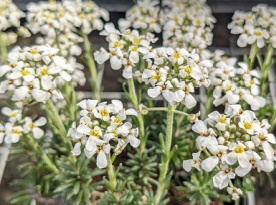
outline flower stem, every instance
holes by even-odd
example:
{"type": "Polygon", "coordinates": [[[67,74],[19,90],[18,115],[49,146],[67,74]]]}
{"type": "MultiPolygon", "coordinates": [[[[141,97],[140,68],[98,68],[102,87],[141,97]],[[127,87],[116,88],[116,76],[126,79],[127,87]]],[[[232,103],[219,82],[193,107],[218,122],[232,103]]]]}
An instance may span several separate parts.
{"type": "Polygon", "coordinates": [[[35,150],[39,155],[51,171],[56,174],[59,171],[53,162],[49,159],[47,155],[44,151],[33,138],[28,135],[26,135],[27,137],[28,142],[27,143],[32,146],[33,150],[35,150]]]}
{"type": "Polygon", "coordinates": [[[0,44],[1,58],[3,64],[7,62],[7,48],[4,41],[2,33],[0,31],[0,44]]]}
{"type": "MultiPolygon", "coordinates": [[[[144,124],[144,120],[143,115],[139,114],[138,114],[139,132],[139,138],[141,142],[140,147],[140,151],[143,153],[146,147],[146,143],[147,139],[145,136],[144,124]]],[[[133,104],[135,109],[138,110],[139,106],[139,102],[137,96],[135,88],[135,86],[133,78],[129,79],[128,80],[129,92],[130,98],[133,104]]]]}
{"type": "MultiPolygon", "coordinates": [[[[168,108],[164,107],[155,107],[151,108],[147,108],[149,112],[150,111],[169,111],[169,110],[168,108]]],[[[185,115],[183,116],[187,116],[191,115],[182,111],[172,109],[171,111],[170,109],[170,111],[176,114],[185,115]]]]}
{"type": "Polygon", "coordinates": [[[65,137],[67,136],[67,132],[61,119],[51,99],[49,99],[46,103],[46,107],[50,112],[51,116],[49,116],[53,121],[54,125],[58,128],[61,136],[63,140],[69,144],[72,149],[72,145],[69,138],[65,137]]]}
{"type": "Polygon", "coordinates": [[[85,50],[86,52],[85,57],[87,61],[88,62],[86,62],[91,74],[92,80],[91,78],[92,87],[94,94],[95,98],[99,101],[101,101],[101,94],[100,89],[98,83],[98,76],[97,71],[93,57],[92,48],[92,46],[88,38],[87,34],[86,34],[82,32],[83,33],[81,33],[84,40],[84,44],[85,50]]]}
{"type": "Polygon", "coordinates": [[[257,43],[255,43],[251,45],[250,53],[249,56],[250,62],[249,67],[249,69],[250,71],[253,65],[257,54],[259,50],[258,46],[257,48],[257,43]]]}
{"type": "Polygon", "coordinates": [[[167,115],[167,124],[166,135],[165,144],[163,150],[162,150],[164,154],[161,161],[160,167],[159,184],[157,188],[156,194],[155,197],[155,205],[159,205],[165,190],[166,190],[167,185],[165,181],[166,180],[169,167],[170,158],[169,157],[171,149],[172,139],[173,133],[173,129],[174,111],[173,113],[174,107],[169,105],[167,115]]]}
{"type": "Polygon", "coordinates": [[[113,190],[112,190],[114,198],[115,198],[116,202],[119,202],[120,197],[118,193],[116,193],[117,182],[116,175],[114,171],[114,168],[113,163],[111,158],[110,153],[105,156],[107,156],[107,160],[108,164],[107,167],[107,171],[109,178],[109,180],[113,190]]]}
{"type": "Polygon", "coordinates": [[[262,70],[261,83],[261,94],[262,96],[266,96],[267,94],[268,82],[267,84],[268,79],[268,75],[270,70],[271,69],[273,64],[272,61],[273,54],[274,50],[272,45],[270,43],[269,46],[268,45],[267,50],[265,58],[262,67],[261,65],[262,70]]]}

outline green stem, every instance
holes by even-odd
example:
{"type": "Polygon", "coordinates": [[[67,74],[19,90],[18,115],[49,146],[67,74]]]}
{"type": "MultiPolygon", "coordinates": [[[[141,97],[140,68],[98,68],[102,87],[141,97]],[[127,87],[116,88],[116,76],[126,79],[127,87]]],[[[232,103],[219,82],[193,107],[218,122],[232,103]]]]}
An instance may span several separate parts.
{"type": "Polygon", "coordinates": [[[70,142],[70,140],[71,139],[67,138],[67,132],[61,119],[56,109],[51,100],[50,98],[46,103],[46,108],[50,111],[51,115],[52,116],[48,116],[53,120],[55,126],[59,129],[60,134],[62,138],[63,139],[67,142],[72,146],[70,142]]]}
{"type": "MultiPolygon", "coordinates": [[[[145,151],[146,145],[147,140],[145,136],[144,124],[144,120],[143,115],[139,114],[138,114],[139,132],[139,138],[141,143],[139,147],[141,152],[143,153],[145,151]]],[[[136,92],[135,87],[134,81],[132,77],[131,79],[128,79],[129,92],[130,98],[133,104],[135,109],[138,110],[139,108],[139,103],[136,92]]]]}
{"type": "Polygon", "coordinates": [[[169,105],[167,115],[167,127],[166,132],[165,147],[163,148],[163,152],[164,154],[161,161],[160,167],[159,184],[157,188],[156,194],[155,197],[155,205],[159,205],[159,204],[162,199],[163,194],[166,189],[167,185],[165,181],[166,180],[169,167],[170,157],[169,157],[171,149],[172,140],[173,134],[173,127],[174,113],[173,111],[174,109],[175,108],[169,105]]]}
{"type": "Polygon", "coordinates": [[[7,54],[8,56],[7,52],[7,48],[4,41],[2,33],[0,31],[0,44],[1,58],[3,64],[5,64],[7,61],[7,54]]]}
{"type": "Polygon", "coordinates": [[[82,32],[83,33],[81,33],[84,40],[84,45],[86,53],[85,55],[87,62],[86,62],[91,74],[92,80],[92,87],[94,94],[95,98],[99,101],[101,101],[101,94],[100,89],[98,85],[98,76],[97,71],[93,57],[92,48],[92,46],[88,38],[87,34],[86,34],[82,32]]]}
{"type": "Polygon", "coordinates": [[[110,154],[105,155],[107,156],[107,160],[108,164],[107,167],[107,171],[109,178],[109,180],[113,190],[112,190],[114,198],[115,198],[116,202],[119,202],[120,197],[116,191],[117,184],[116,175],[114,171],[114,168],[112,160],[110,154]]]}
{"type": "Polygon", "coordinates": [[[27,139],[28,141],[27,143],[32,146],[33,150],[35,150],[39,155],[51,171],[56,174],[59,171],[53,162],[49,159],[47,155],[44,151],[33,138],[34,137],[31,137],[27,135],[27,139]]]}
{"type": "Polygon", "coordinates": [[[262,96],[266,96],[267,95],[268,81],[268,76],[269,72],[272,67],[272,59],[274,50],[272,45],[270,44],[269,44],[263,64],[261,67],[262,68],[261,85],[261,94],[262,96]]]}
{"type": "Polygon", "coordinates": [[[249,67],[249,69],[250,71],[254,63],[256,56],[259,51],[259,48],[257,47],[257,43],[255,43],[251,45],[250,53],[249,56],[250,62],[249,67]]]}
{"type": "MultiPolygon", "coordinates": [[[[152,108],[147,108],[149,112],[150,111],[168,111],[169,109],[165,107],[154,107],[152,108]]],[[[171,109],[173,110],[169,110],[172,112],[176,114],[185,115],[183,116],[187,116],[191,115],[182,111],[171,109]]]]}

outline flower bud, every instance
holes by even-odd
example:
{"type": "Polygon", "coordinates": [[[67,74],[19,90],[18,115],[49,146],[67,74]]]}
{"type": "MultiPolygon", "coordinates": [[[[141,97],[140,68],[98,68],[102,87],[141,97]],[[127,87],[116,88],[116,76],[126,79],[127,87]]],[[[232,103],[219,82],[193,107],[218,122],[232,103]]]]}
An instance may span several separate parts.
{"type": "Polygon", "coordinates": [[[229,127],[229,131],[232,133],[236,132],[237,127],[236,126],[235,124],[231,124],[229,127]]]}
{"type": "Polygon", "coordinates": [[[141,104],[139,106],[139,112],[143,115],[147,115],[148,113],[148,109],[145,105],[141,104]]]}
{"type": "Polygon", "coordinates": [[[200,110],[198,113],[194,114],[190,114],[187,118],[190,122],[191,123],[196,123],[194,122],[198,121],[199,115],[200,117],[200,110]]]}
{"type": "Polygon", "coordinates": [[[236,131],[235,136],[238,138],[242,136],[242,133],[238,132],[237,133],[236,131]]]}
{"type": "Polygon", "coordinates": [[[229,139],[230,135],[231,134],[227,131],[226,130],[223,134],[223,136],[226,140],[229,139]]]}
{"type": "Polygon", "coordinates": [[[255,147],[255,145],[252,141],[248,141],[244,143],[245,145],[249,150],[253,150],[255,147]]]}
{"type": "Polygon", "coordinates": [[[171,81],[172,84],[176,86],[179,82],[180,81],[176,78],[173,78],[171,81]]]}
{"type": "Polygon", "coordinates": [[[244,141],[249,141],[250,139],[250,135],[246,134],[242,135],[243,142],[244,141]]]}
{"type": "Polygon", "coordinates": [[[93,120],[92,123],[94,126],[99,126],[99,121],[95,120],[93,120]]]}
{"type": "Polygon", "coordinates": [[[223,144],[225,143],[225,138],[221,136],[216,140],[218,140],[218,144],[222,145],[223,144]]]}

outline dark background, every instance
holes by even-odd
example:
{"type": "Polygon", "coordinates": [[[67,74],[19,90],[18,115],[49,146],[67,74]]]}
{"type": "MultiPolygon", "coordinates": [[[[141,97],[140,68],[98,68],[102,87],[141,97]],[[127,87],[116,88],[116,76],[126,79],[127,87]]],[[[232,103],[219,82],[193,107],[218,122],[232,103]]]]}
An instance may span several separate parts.
{"type": "MultiPolygon", "coordinates": [[[[249,49],[247,48],[238,48],[236,44],[237,37],[230,34],[229,30],[227,28],[227,24],[231,22],[231,18],[235,10],[240,10],[249,11],[255,5],[261,3],[267,4],[271,6],[276,6],[276,0],[234,0],[207,0],[207,4],[211,7],[213,14],[217,21],[213,30],[214,36],[213,43],[209,49],[213,51],[216,49],[223,49],[227,55],[235,56],[241,58],[243,54],[248,53],[249,49]]],[[[118,20],[119,19],[124,17],[125,11],[131,7],[134,3],[132,0],[94,0],[98,5],[106,9],[110,12],[110,21],[116,25],[118,20]]],[[[3,181],[0,187],[0,205],[7,205],[7,197],[12,191],[9,187],[10,181],[18,176],[15,163],[12,162],[7,164],[6,170],[4,174],[3,181]]],[[[110,69],[107,64],[106,66],[103,78],[103,83],[104,91],[115,92],[122,92],[122,87],[120,83],[119,84],[121,73],[110,69]]],[[[256,191],[257,201],[257,205],[271,205],[276,204],[275,191],[269,188],[269,182],[264,182],[266,189],[260,188],[256,191]]],[[[107,47],[107,45],[104,38],[99,36],[99,32],[95,31],[90,36],[90,40],[92,41],[94,50],[98,49],[100,46],[107,47]]],[[[17,4],[21,10],[25,10],[26,4],[30,2],[38,2],[38,0],[13,0],[13,2],[17,4]]],[[[34,43],[34,37],[18,41],[20,45],[30,45],[34,43]]],[[[90,87],[88,83],[84,87],[80,87],[77,89],[84,91],[90,91],[90,87]]],[[[161,38],[160,33],[157,37],[161,38]]],[[[161,44],[161,40],[158,42],[161,44]]],[[[89,74],[87,71],[87,77],[89,74]]]]}

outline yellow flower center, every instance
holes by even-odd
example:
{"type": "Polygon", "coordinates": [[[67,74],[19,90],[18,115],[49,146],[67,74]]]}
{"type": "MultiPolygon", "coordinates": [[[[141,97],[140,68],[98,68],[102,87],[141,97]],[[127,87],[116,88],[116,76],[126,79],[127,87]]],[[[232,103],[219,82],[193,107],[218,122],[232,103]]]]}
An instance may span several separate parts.
{"type": "Polygon", "coordinates": [[[17,134],[21,134],[21,131],[18,129],[13,129],[12,133],[17,134]]]}
{"type": "Polygon", "coordinates": [[[201,20],[197,19],[199,20],[196,20],[195,24],[196,22],[196,25],[200,26],[201,24],[201,20]]]}
{"type": "Polygon", "coordinates": [[[238,146],[233,150],[237,153],[239,153],[239,154],[244,152],[244,148],[242,146],[238,146]]]}
{"type": "Polygon", "coordinates": [[[35,125],[34,123],[30,123],[29,126],[30,129],[32,129],[36,126],[35,125]]]}
{"type": "Polygon", "coordinates": [[[253,78],[251,81],[250,79],[250,84],[253,85],[255,84],[255,82],[253,78]]]}
{"type": "Polygon", "coordinates": [[[187,66],[185,69],[185,72],[189,74],[192,72],[192,67],[191,66],[187,66]]]}
{"type": "Polygon", "coordinates": [[[118,118],[117,118],[112,122],[115,123],[121,123],[121,120],[118,118]]]}
{"type": "Polygon", "coordinates": [[[228,58],[227,56],[224,56],[220,59],[225,62],[226,62],[228,58]]]}
{"type": "Polygon", "coordinates": [[[26,70],[22,70],[21,72],[22,76],[25,76],[29,74],[30,73],[26,70]]]}
{"type": "Polygon", "coordinates": [[[257,36],[261,36],[262,35],[262,31],[258,30],[260,31],[256,31],[255,34],[257,36]]]}
{"type": "Polygon", "coordinates": [[[246,122],[245,121],[244,126],[246,129],[251,129],[252,128],[252,124],[250,122],[246,122]]]}
{"type": "Polygon", "coordinates": [[[176,15],[174,18],[175,23],[176,22],[180,21],[179,20],[179,19],[176,15]]]}
{"type": "Polygon", "coordinates": [[[86,18],[85,14],[80,14],[79,17],[81,19],[85,19],[86,18]]]}
{"type": "Polygon", "coordinates": [[[232,88],[232,86],[231,85],[227,85],[226,87],[226,91],[230,91],[232,88]]]}
{"type": "Polygon", "coordinates": [[[174,58],[179,58],[180,56],[179,52],[175,51],[174,52],[174,58]]]}
{"type": "Polygon", "coordinates": [[[100,114],[103,116],[108,116],[108,114],[107,110],[101,110],[100,114]]]}
{"type": "Polygon", "coordinates": [[[44,76],[48,74],[48,70],[46,68],[42,68],[40,72],[41,75],[44,76]]]}
{"type": "Polygon", "coordinates": [[[97,137],[98,137],[99,133],[97,130],[93,129],[91,130],[90,131],[90,135],[97,137]]]}
{"type": "Polygon", "coordinates": [[[120,41],[116,41],[114,44],[115,47],[120,47],[121,46],[121,42],[120,41]]]}
{"type": "Polygon", "coordinates": [[[156,80],[160,79],[161,75],[160,71],[157,70],[155,75],[152,76],[152,79],[156,79],[156,80]]]}
{"type": "Polygon", "coordinates": [[[150,23],[150,24],[154,24],[156,21],[155,20],[151,20],[150,23]]]}
{"type": "Polygon", "coordinates": [[[135,45],[132,49],[132,51],[137,51],[138,47],[136,46],[135,45]]]}
{"type": "Polygon", "coordinates": [[[139,39],[141,38],[137,37],[132,41],[136,44],[139,44],[141,40],[139,39]]]}
{"type": "Polygon", "coordinates": [[[261,134],[259,134],[259,138],[261,142],[267,141],[267,137],[261,134]]]}
{"type": "Polygon", "coordinates": [[[227,174],[232,170],[230,168],[226,168],[224,172],[226,174],[227,174]]]}
{"type": "Polygon", "coordinates": [[[271,19],[269,17],[265,17],[264,20],[265,21],[267,22],[271,19]]]}
{"type": "Polygon", "coordinates": [[[223,152],[220,152],[216,154],[215,153],[215,157],[221,158],[223,154],[223,152]]]}
{"type": "Polygon", "coordinates": [[[37,48],[31,48],[30,51],[31,54],[37,54],[38,53],[36,49],[37,48]]]}
{"type": "Polygon", "coordinates": [[[11,113],[10,117],[16,117],[17,114],[13,112],[14,113],[11,113]]]}
{"type": "Polygon", "coordinates": [[[63,17],[65,15],[64,12],[59,12],[58,15],[59,18],[63,17]]]}
{"type": "Polygon", "coordinates": [[[225,116],[224,115],[224,114],[220,115],[219,114],[218,121],[221,123],[226,123],[227,120],[225,116]]]}
{"type": "Polygon", "coordinates": [[[45,16],[44,17],[48,19],[52,18],[51,17],[51,14],[47,13],[43,15],[45,16]]]}

